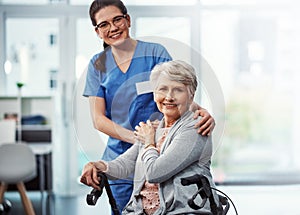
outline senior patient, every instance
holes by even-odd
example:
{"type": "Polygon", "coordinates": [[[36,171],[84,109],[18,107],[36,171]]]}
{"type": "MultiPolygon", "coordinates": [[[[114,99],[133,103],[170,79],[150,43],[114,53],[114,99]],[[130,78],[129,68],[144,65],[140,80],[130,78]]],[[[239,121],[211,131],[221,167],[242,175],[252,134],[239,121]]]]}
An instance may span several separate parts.
{"type": "MultiPolygon", "coordinates": [[[[157,66],[151,71],[150,81],[154,91],[154,99],[158,108],[165,115],[156,129],[149,121],[140,123],[135,129],[136,143],[126,152],[114,160],[107,162],[103,161],[91,162],[85,165],[81,178],[81,182],[99,190],[97,172],[104,172],[111,179],[127,178],[134,173],[134,189],[130,201],[121,214],[139,215],[137,214],[153,214],[157,215],[164,214],[202,214],[210,211],[208,201],[202,210],[194,210],[188,206],[187,201],[197,190],[197,185],[187,186],[181,186],[181,178],[187,177],[197,174],[202,174],[206,176],[213,187],[214,185],[210,169],[212,149],[211,136],[203,136],[198,134],[194,125],[200,119],[193,119],[194,113],[189,111],[189,107],[192,103],[197,86],[197,78],[193,67],[182,61],[175,60],[163,63],[157,66]]],[[[219,205],[219,202],[215,194],[215,200],[219,205]]]]}

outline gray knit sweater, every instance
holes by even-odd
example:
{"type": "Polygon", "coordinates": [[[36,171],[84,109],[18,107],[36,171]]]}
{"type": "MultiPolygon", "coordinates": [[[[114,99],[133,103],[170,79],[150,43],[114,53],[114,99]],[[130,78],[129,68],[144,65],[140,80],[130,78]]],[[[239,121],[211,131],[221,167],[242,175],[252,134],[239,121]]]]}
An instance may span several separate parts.
{"type": "MultiPolygon", "coordinates": [[[[155,213],[155,215],[170,214],[168,215],[179,214],[206,214],[210,211],[208,201],[203,209],[195,211],[188,206],[187,201],[197,190],[197,185],[181,186],[181,178],[191,176],[197,174],[202,174],[206,176],[213,187],[214,185],[210,171],[210,161],[212,153],[212,146],[211,137],[199,135],[194,127],[195,123],[200,119],[193,119],[194,113],[187,111],[171,128],[162,146],[160,154],[154,148],[149,148],[145,150],[143,145],[139,143],[134,144],[130,149],[113,161],[107,162],[108,166],[107,174],[110,179],[114,179],[127,178],[134,173],[134,189],[130,200],[122,213],[124,215],[137,215],[144,214],[143,211],[142,201],[139,195],[146,179],[151,183],[159,183],[159,189],[160,207],[155,213]]],[[[164,126],[164,118],[160,124],[156,132],[156,141],[159,137],[159,133],[164,126]]],[[[197,204],[200,204],[201,201],[198,196],[197,204]]],[[[218,198],[214,199],[218,204],[218,198]]]]}

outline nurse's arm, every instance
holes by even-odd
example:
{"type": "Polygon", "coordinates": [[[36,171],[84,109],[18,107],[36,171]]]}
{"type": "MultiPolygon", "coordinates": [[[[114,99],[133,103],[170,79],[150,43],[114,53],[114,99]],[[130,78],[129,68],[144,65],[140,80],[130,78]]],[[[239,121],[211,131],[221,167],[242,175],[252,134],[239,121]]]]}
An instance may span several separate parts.
{"type": "Polygon", "coordinates": [[[90,111],[94,127],[95,128],[100,131],[111,137],[130,143],[134,143],[135,142],[134,135],[133,131],[127,129],[114,122],[108,118],[106,117],[105,113],[106,111],[105,102],[104,98],[93,96],[89,96],[89,101],[90,111]]]}

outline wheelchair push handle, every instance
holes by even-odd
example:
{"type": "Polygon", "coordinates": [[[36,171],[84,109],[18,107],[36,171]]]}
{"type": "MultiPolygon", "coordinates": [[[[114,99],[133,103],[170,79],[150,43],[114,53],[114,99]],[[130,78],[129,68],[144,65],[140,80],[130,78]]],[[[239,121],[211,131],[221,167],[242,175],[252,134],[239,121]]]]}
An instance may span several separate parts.
{"type": "Polygon", "coordinates": [[[200,176],[201,175],[197,174],[189,177],[183,178],[181,178],[181,183],[183,186],[187,186],[193,184],[195,184],[199,182],[200,176]]]}
{"type": "Polygon", "coordinates": [[[118,210],[117,204],[111,190],[110,185],[108,182],[107,176],[103,173],[101,173],[101,172],[97,174],[98,178],[99,178],[100,184],[99,183],[100,190],[94,189],[87,195],[86,200],[87,204],[92,206],[96,205],[98,198],[102,195],[104,187],[106,190],[107,196],[108,196],[112,211],[114,214],[115,215],[120,215],[119,208],[118,210]]]}
{"type": "Polygon", "coordinates": [[[198,191],[189,199],[188,200],[188,204],[192,209],[197,210],[203,208],[207,201],[208,200],[209,200],[209,204],[213,215],[226,215],[229,209],[229,204],[227,198],[220,195],[218,195],[219,200],[221,205],[219,206],[216,204],[210,184],[208,179],[203,175],[196,174],[196,175],[191,176],[189,177],[181,178],[181,184],[184,186],[188,186],[192,184],[196,184],[198,188],[198,191]],[[195,200],[198,194],[201,196],[202,200],[201,204],[197,205],[194,200],[195,200]],[[225,208],[222,207],[222,205],[225,205],[225,208]]]}
{"type": "Polygon", "coordinates": [[[106,175],[102,173],[98,173],[97,175],[99,179],[100,183],[99,185],[100,189],[101,190],[94,189],[90,192],[91,193],[87,195],[86,200],[87,204],[90,205],[94,205],[92,206],[96,205],[98,198],[102,195],[104,187],[105,187],[105,180],[107,180],[107,179],[106,175]]]}

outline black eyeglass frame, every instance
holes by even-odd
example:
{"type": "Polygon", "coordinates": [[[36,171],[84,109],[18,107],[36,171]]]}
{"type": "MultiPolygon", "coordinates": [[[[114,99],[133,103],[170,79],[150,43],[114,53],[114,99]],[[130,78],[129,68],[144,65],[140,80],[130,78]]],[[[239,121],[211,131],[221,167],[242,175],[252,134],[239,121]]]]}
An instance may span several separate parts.
{"type": "Polygon", "coordinates": [[[119,18],[124,19],[126,19],[128,15],[126,14],[121,14],[123,15],[118,15],[113,18],[111,22],[107,21],[103,21],[98,24],[95,26],[95,30],[99,30],[98,29],[102,32],[108,31],[106,30],[101,30],[101,27],[99,27],[103,24],[108,24],[110,29],[111,25],[111,23],[115,26],[120,27],[117,25],[115,25],[115,22],[119,21],[119,18]]]}

